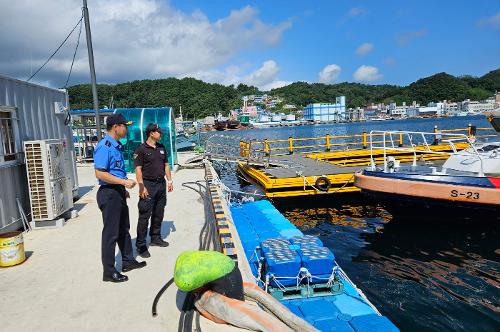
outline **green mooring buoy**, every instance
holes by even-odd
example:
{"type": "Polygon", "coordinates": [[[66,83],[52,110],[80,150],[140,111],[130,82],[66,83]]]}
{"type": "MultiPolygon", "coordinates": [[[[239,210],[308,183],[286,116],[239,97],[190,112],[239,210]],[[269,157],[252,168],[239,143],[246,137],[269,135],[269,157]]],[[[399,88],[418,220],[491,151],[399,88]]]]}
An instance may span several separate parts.
{"type": "Polygon", "coordinates": [[[230,273],[234,269],[235,265],[234,261],[227,256],[219,252],[213,251],[187,251],[178,256],[175,266],[174,273],[174,281],[178,288],[183,291],[188,292],[203,286],[230,273]]]}

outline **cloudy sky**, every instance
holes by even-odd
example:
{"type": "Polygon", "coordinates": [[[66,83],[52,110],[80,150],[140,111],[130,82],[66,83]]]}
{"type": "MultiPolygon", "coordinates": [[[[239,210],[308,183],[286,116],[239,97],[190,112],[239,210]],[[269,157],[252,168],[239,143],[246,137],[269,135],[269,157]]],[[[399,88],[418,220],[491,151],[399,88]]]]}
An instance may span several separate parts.
{"type": "MultiPolygon", "coordinates": [[[[456,75],[468,74],[479,76],[500,66],[500,2],[485,0],[465,1],[389,1],[334,1],[264,0],[260,1],[218,0],[88,0],[91,22],[97,77],[98,83],[115,83],[147,78],[192,77],[225,85],[243,83],[254,85],[265,90],[299,81],[328,83],[343,82],[383,83],[405,85],[419,78],[443,71],[456,75]]],[[[82,0],[0,0],[0,74],[26,80],[61,43],[81,17],[82,0]]],[[[78,38],[78,27],[57,54],[35,78],[36,82],[55,87],[64,86],[78,38]]],[[[69,85],[90,82],[84,29],[69,85]]]]}

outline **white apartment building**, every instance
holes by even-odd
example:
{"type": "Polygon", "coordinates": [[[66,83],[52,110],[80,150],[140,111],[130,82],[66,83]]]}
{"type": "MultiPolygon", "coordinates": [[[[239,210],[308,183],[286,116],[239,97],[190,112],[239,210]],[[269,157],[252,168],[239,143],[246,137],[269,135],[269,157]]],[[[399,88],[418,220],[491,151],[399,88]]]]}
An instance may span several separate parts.
{"type": "Polygon", "coordinates": [[[469,99],[467,99],[459,103],[458,104],[458,111],[460,112],[475,113],[481,113],[486,111],[490,111],[494,109],[495,109],[495,98],[492,97],[484,101],[472,101],[469,99]]]}
{"type": "Polygon", "coordinates": [[[406,117],[407,115],[407,111],[408,107],[406,106],[406,102],[404,102],[403,101],[402,106],[397,106],[396,103],[390,103],[388,110],[391,117],[406,117]]]}

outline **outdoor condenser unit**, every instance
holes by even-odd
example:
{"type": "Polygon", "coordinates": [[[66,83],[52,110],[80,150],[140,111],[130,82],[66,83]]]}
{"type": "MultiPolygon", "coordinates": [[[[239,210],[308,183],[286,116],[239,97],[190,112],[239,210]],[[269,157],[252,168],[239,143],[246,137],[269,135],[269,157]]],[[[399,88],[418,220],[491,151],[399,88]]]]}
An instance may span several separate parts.
{"type": "Polygon", "coordinates": [[[70,177],[70,169],[69,152],[61,140],[55,139],[46,139],[48,140],[24,141],[24,147],[31,208],[33,221],[52,220],[56,218],[73,207],[71,182],[70,177]]]}

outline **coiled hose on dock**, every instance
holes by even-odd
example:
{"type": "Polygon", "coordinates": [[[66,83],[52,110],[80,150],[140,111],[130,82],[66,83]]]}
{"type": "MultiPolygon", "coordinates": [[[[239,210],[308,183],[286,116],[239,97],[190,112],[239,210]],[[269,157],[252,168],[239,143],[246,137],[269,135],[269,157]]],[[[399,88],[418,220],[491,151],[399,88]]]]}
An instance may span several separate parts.
{"type": "MultiPolygon", "coordinates": [[[[213,219],[215,213],[212,204],[203,199],[204,203],[205,222],[199,234],[199,245],[198,250],[209,250],[211,246],[217,251],[220,251],[220,244],[217,240],[216,236],[217,232],[213,219]]],[[[178,329],[179,332],[186,331],[192,332],[193,317],[195,316],[195,320],[197,331],[201,331],[199,324],[199,313],[194,310],[194,303],[195,297],[192,292],[188,292],[182,306],[181,313],[179,318],[178,329]]],[[[201,182],[203,181],[197,181],[193,182],[185,182],[181,185],[197,192],[201,197],[205,199],[206,189],[206,185],[201,182]],[[196,185],[198,188],[193,187],[189,185],[196,185]]],[[[174,278],[172,277],[159,291],[155,297],[152,306],[152,315],[153,317],[157,316],[157,306],[160,299],[163,294],[173,282],[174,278]]]]}

